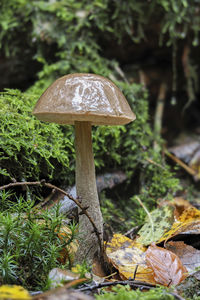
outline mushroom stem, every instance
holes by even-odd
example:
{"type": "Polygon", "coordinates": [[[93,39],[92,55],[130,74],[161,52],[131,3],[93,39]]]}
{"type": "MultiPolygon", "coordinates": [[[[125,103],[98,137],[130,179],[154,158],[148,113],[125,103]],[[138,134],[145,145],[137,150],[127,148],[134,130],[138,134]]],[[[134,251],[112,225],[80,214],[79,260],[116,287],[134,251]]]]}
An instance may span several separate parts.
{"type": "MultiPolygon", "coordinates": [[[[89,207],[87,210],[88,213],[93,220],[95,224],[97,229],[101,234],[101,241],[103,241],[103,222],[98,196],[96,184],[95,167],[92,146],[91,122],[86,122],[76,121],[75,124],[75,137],[76,159],[76,189],[78,197],[80,197],[81,203],[83,207],[89,207]]],[[[83,261],[83,258],[90,262],[93,258],[95,253],[99,247],[97,239],[92,226],[87,217],[84,214],[79,216],[79,224],[80,238],[79,249],[77,255],[77,261],[83,261]]]]}

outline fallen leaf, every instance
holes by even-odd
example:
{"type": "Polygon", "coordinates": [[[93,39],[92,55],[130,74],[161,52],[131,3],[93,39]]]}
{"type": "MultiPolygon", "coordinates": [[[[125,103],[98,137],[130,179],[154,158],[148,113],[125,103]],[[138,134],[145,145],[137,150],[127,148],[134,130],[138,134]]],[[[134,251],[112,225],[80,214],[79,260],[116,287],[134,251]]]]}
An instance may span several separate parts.
{"type": "Polygon", "coordinates": [[[72,290],[67,288],[66,286],[58,288],[57,288],[43,293],[32,297],[33,300],[73,300],[95,300],[95,298],[91,296],[77,291],[72,289],[72,290]]]}
{"type": "Polygon", "coordinates": [[[164,207],[160,207],[152,211],[150,215],[151,215],[152,222],[148,219],[150,218],[146,217],[146,221],[142,228],[139,230],[138,235],[140,236],[137,240],[139,244],[140,243],[146,246],[152,244],[150,243],[158,241],[161,237],[162,237],[165,232],[169,230],[174,221],[174,207],[170,206],[166,206],[164,207]],[[153,227],[152,229],[152,224],[153,222],[153,227]]]}
{"type": "Polygon", "coordinates": [[[196,209],[195,207],[191,207],[187,209],[181,214],[181,215],[178,220],[179,220],[179,221],[184,223],[185,222],[187,223],[192,222],[198,220],[200,221],[200,210],[196,209]]]}
{"type": "Polygon", "coordinates": [[[2,285],[0,288],[0,299],[7,299],[11,300],[18,299],[30,300],[31,298],[31,297],[28,291],[23,288],[22,286],[14,285],[2,285]]]}
{"type": "Polygon", "coordinates": [[[182,241],[170,241],[165,244],[166,248],[177,255],[181,260],[182,264],[186,267],[188,272],[192,273],[196,271],[194,270],[200,267],[200,251],[189,245],[187,245],[182,241]]]}
{"type": "Polygon", "coordinates": [[[149,247],[146,252],[146,262],[149,267],[153,270],[154,274],[154,278],[157,283],[166,286],[176,285],[178,284],[188,276],[187,271],[187,270],[183,265],[179,257],[172,252],[163,248],[159,247],[158,247],[154,244],[150,246],[149,247]]]}
{"type": "MultiPolygon", "coordinates": [[[[107,276],[107,275],[104,270],[102,264],[99,260],[100,259],[95,258],[93,259],[92,270],[92,277],[94,282],[96,283],[100,283],[104,282],[104,281],[107,276]]],[[[112,275],[108,276],[113,278],[113,276],[112,275]]]]}
{"type": "MultiPolygon", "coordinates": [[[[59,260],[62,264],[65,264],[68,259],[71,263],[72,264],[74,260],[74,258],[78,248],[78,243],[77,239],[73,239],[73,241],[69,243],[66,247],[61,250],[59,260]]],[[[60,240],[64,242],[68,242],[70,240],[71,236],[72,233],[70,228],[68,227],[70,226],[62,225],[60,229],[59,228],[58,236],[60,240]]]]}
{"type": "Polygon", "coordinates": [[[59,286],[62,286],[64,283],[73,281],[77,279],[79,279],[79,275],[72,272],[73,271],[67,270],[63,270],[59,268],[53,268],[49,273],[48,277],[50,281],[50,289],[55,288],[59,286]]]}
{"type": "Polygon", "coordinates": [[[181,215],[184,211],[185,210],[191,207],[193,207],[189,202],[181,197],[175,197],[172,202],[174,204],[175,208],[175,212],[174,213],[176,221],[181,215]]]}
{"type": "Polygon", "coordinates": [[[171,206],[175,207],[174,216],[175,220],[177,220],[183,212],[185,210],[190,207],[194,207],[188,201],[181,197],[176,197],[171,200],[161,200],[159,203],[159,207],[166,206],[171,206]]]}
{"type": "Polygon", "coordinates": [[[151,269],[146,266],[145,259],[145,254],[146,248],[144,247],[136,241],[132,241],[132,240],[120,234],[115,234],[111,242],[107,243],[106,253],[109,261],[119,272],[120,277],[123,279],[133,279],[135,275],[135,280],[147,282],[152,284],[156,284],[153,278],[153,273],[151,269]]]}
{"type": "Polygon", "coordinates": [[[101,262],[98,260],[100,259],[94,258],[92,268],[92,273],[97,276],[100,277],[106,277],[106,274],[104,270],[103,269],[101,262]]]}
{"type": "Polygon", "coordinates": [[[168,231],[162,236],[158,242],[159,243],[165,241],[165,243],[170,239],[180,234],[183,235],[195,235],[200,234],[200,211],[197,209],[193,207],[190,207],[183,212],[176,222],[174,222],[174,223],[169,231],[168,231]]]}

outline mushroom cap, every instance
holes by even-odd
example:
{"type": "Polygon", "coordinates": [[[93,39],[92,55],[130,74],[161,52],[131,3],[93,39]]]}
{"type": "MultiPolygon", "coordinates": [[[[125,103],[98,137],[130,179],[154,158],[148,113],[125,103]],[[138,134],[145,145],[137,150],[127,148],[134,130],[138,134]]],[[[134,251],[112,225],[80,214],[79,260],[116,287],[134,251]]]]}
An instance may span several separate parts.
{"type": "Polygon", "coordinates": [[[83,73],[76,73],[61,77],[51,84],[41,96],[36,105],[32,113],[39,119],[43,121],[52,122],[60,124],[74,124],[75,121],[84,121],[91,122],[92,125],[121,125],[126,124],[134,120],[135,116],[130,107],[127,101],[118,87],[111,81],[99,75],[83,73]]]}

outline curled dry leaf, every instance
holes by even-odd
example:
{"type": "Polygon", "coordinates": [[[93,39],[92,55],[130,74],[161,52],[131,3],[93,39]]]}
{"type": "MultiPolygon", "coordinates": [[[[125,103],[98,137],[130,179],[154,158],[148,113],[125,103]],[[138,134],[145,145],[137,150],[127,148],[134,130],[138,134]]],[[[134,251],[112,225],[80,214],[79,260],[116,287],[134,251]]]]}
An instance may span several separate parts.
{"type": "Polygon", "coordinates": [[[185,209],[176,222],[175,221],[171,228],[171,229],[164,234],[160,239],[158,243],[165,241],[165,243],[170,239],[180,234],[189,235],[193,234],[194,235],[199,235],[200,233],[200,210],[197,209],[193,207],[188,207],[190,208],[185,209]]]}
{"type": "MultiPolygon", "coordinates": [[[[78,247],[78,243],[77,239],[74,239],[73,241],[69,243],[69,245],[62,249],[60,253],[59,261],[63,264],[65,264],[68,260],[72,263],[73,263],[75,254],[76,254],[78,247]]],[[[71,230],[68,226],[62,225],[60,229],[59,228],[58,236],[61,241],[69,242],[72,234],[71,230]]]]}
{"type": "Polygon", "coordinates": [[[148,266],[153,269],[154,274],[154,278],[157,283],[160,284],[167,286],[176,285],[178,284],[187,277],[187,270],[183,265],[179,257],[172,252],[168,250],[158,247],[154,244],[152,244],[148,249],[146,252],[146,260],[147,266],[148,266]]]}
{"type": "Polygon", "coordinates": [[[64,283],[69,282],[67,283],[72,282],[78,279],[79,279],[79,274],[76,274],[69,270],[63,270],[59,268],[53,268],[49,273],[48,278],[50,282],[50,289],[55,288],[59,286],[63,286],[64,283]]]}

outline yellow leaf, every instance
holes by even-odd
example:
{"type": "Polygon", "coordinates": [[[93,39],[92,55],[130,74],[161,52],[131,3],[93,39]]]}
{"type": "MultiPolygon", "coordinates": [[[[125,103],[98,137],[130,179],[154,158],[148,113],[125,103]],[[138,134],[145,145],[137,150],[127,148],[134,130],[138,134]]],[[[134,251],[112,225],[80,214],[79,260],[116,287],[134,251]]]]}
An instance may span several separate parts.
{"type": "Polygon", "coordinates": [[[143,281],[148,283],[155,284],[153,276],[153,271],[149,268],[147,266],[145,262],[145,255],[146,247],[144,247],[136,241],[132,241],[132,240],[120,234],[115,234],[113,237],[111,242],[107,244],[106,252],[108,259],[113,266],[118,270],[120,275],[122,279],[129,279],[134,278],[135,274],[135,280],[143,281]]]}
{"type": "Polygon", "coordinates": [[[28,300],[32,298],[31,297],[28,292],[28,291],[23,288],[22,286],[12,285],[2,285],[0,288],[0,299],[8,299],[10,300],[19,299],[17,300],[22,299],[28,300]]]}
{"type": "Polygon", "coordinates": [[[200,210],[197,209],[193,207],[191,207],[187,209],[183,211],[183,212],[180,216],[176,222],[174,222],[170,230],[166,232],[158,242],[159,243],[166,241],[175,236],[182,233],[186,234],[199,234],[200,232],[200,210]]]}

